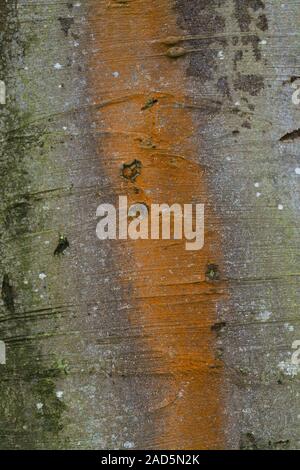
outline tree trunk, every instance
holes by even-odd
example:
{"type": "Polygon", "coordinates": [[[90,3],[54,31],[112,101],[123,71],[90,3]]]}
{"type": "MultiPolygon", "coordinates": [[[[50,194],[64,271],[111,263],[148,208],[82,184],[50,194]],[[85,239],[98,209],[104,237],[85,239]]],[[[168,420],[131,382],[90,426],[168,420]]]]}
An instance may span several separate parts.
{"type": "Polygon", "coordinates": [[[299,368],[295,353],[300,334],[297,316],[299,312],[299,148],[298,99],[299,75],[297,31],[299,7],[296,2],[249,0],[119,0],[53,1],[0,0],[0,169],[1,271],[0,340],[5,348],[5,364],[0,362],[0,449],[274,449],[299,448],[299,368]],[[200,251],[186,251],[186,240],[98,240],[96,209],[102,202],[117,205],[119,196],[127,196],[129,203],[205,204],[205,245],[200,251]]]}

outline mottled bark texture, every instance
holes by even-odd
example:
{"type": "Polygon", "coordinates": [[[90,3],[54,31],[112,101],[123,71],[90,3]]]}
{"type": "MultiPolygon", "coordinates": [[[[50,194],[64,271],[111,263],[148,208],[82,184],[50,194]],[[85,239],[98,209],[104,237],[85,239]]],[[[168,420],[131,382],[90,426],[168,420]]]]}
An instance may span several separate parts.
{"type": "Polygon", "coordinates": [[[291,362],[293,341],[300,340],[299,315],[299,173],[299,106],[291,101],[299,77],[299,3],[270,0],[118,0],[54,1],[0,0],[0,78],[6,85],[6,104],[0,104],[0,210],[1,232],[0,257],[0,340],[6,342],[6,365],[0,365],[0,449],[118,449],[122,448],[277,449],[299,448],[299,367],[291,362]],[[100,242],[96,236],[96,207],[103,202],[115,203],[119,194],[127,195],[131,202],[206,203],[206,241],[204,250],[195,254],[184,251],[184,244],[124,241],[100,242]],[[132,180],[122,176],[122,167],[138,160],[140,173],[132,180]]]}

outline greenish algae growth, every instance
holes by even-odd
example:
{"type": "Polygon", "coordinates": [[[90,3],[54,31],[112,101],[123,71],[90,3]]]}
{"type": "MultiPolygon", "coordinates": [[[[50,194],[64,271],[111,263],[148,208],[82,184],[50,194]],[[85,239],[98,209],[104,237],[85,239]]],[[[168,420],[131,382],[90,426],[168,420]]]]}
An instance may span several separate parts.
{"type": "MultiPolygon", "coordinates": [[[[7,364],[0,366],[0,450],[8,449],[63,448],[68,444],[60,435],[63,427],[62,419],[66,406],[62,399],[56,396],[56,380],[65,375],[66,366],[62,359],[50,367],[43,363],[43,357],[35,340],[37,335],[34,329],[35,319],[27,321],[23,311],[34,305],[32,289],[27,289],[25,294],[25,304],[19,301],[19,292],[24,289],[23,278],[30,270],[33,254],[24,241],[24,237],[29,231],[33,217],[40,217],[33,214],[33,203],[27,195],[30,182],[30,174],[26,161],[27,156],[38,158],[40,148],[45,142],[45,129],[31,124],[34,120],[32,103],[28,102],[29,112],[23,110],[18,97],[19,82],[21,75],[16,65],[29,48],[29,44],[20,39],[20,35],[16,1],[0,2],[0,77],[7,85],[8,94],[6,106],[0,105],[0,223],[0,286],[6,285],[6,298],[8,284],[3,281],[9,279],[9,286],[11,295],[10,304],[0,300],[0,338],[6,343],[7,355],[7,364]]],[[[21,86],[26,89],[29,84],[21,81],[21,86]]]]}

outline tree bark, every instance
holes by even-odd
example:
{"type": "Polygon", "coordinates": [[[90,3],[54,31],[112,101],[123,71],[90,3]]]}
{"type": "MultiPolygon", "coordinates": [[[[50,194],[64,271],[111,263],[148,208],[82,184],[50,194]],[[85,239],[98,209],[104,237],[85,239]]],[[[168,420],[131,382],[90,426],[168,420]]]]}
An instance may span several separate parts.
{"type": "Polygon", "coordinates": [[[299,366],[293,360],[295,341],[299,340],[299,135],[297,89],[300,78],[298,61],[298,3],[254,0],[89,0],[84,2],[0,0],[0,80],[5,86],[5,100],[0,103],[0,170],[1,270],[0,341],[5,342],[6,364],[0,364],[0,449],[299,449],[299,366]],[[185,250],[185,240],[97,240],[97,208],[102,202],[117,204],[119,195],[126,195],[130,203],[205,204],[205,246],[198,253],[185,250]],[[130,179],[121,171],[138,161],[139,173],[130,179]]]}

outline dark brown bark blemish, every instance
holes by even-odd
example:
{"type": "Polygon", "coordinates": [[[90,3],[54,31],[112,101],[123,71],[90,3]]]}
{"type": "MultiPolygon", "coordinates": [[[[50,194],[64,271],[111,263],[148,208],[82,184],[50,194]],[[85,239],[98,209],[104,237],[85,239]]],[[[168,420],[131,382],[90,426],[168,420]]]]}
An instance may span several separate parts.
{"type": "Polygon", "coordinates": [[[231,98],[230,92],[230,88],[227,77],[220,77],[217,83],[217,87],[218,89],[222,94],[224,96],[231,98]]]}
{"type": "MultiPolygon", "coordinates": [[[[209,39],[201,40],[201,49],[195,54],[191,55],[190,63],[186,74],[190,76],[200,77],[204,82],[213,79],[213,74],[217,66],[217,53],[215,49],[210,47],[217,42],[223,48],[228,42],[223,38],[213,37],[218,33],[223,33],[225,30],[225,20],[220,14],[217,9],[222,6],[224,2],[217,0],[195,0],[192,2],[187,2],[184,0],[177,0],[175,3],[175,8],[178,13],[178,25],[183,29],[187,29],[191,35],[195,35],[199,34],[213,36],[209,39]]],[[[192,40],[192,47],[196,49],[200,46],[198,40],[192,40]]]]}
{"type": "Polygon", "coordinates": [[[241,436],[240,446],[240,450],[286,450],[290,449],[290,440],[280,440],[276,441],[266,440],[260,437],[257,437],[252,433],[249,432],[241,436]]]}
{"type": "Polygon", "coordinates": [[[281,142],[291,142],[299,138],[300,138],[300,129],[298,129],[291,132],[289,132],[282,136],[279,140],[281,142]]]}
{"type": "Polygon", "coordinates": [[[241,50],[237,50],[239,51],[235,52],[234,59],[234,65],[235,71],[237,67],[237,63],[243,59],[243,51],[241,50]]]}
{"type": "Polygon", "coordinates": [[[68,240],[66,236],[62,235],[60,235],[59,239],[58,244],[54,252],[54,256],[58,256],[64,254],[65,250],[70,247],[69,241],[68,240]]]}
{"type": "Polygon", "coordinates": [[[251,127],[252,127],[250,122],[248,121],[246,121],[242,123],[242,127],[247,129],[251,129],[251,127]]]}
{"type": "Polygon", "coordinates": [[[138,160],[134,160],[134,161],[128,164],[123,165],[121,173],[124,178],[130,180],[131,182],[135,182],[136,178],[141,174],[142,163],[138,160]]]}
{"type": "Polygon", "coordinates": [[[259,37],[255,35],[250,35],[252,36],[244,37],[242,39],[242,44],[248,46],[246,45],[251,44],[255,58],[257,61],[261,60],[262,54],[261,56],[261,51],[259,45],[260,39],[259,37]]]}
{"type": "Polygon", "coordinates": [[[234,85],[237,90],[240,90],[248,93],[253,96],[257,96],[264,88],[264,81],[263,77],[255,75],[239,75],[239,77],[234,81],[234,85]]]}
{"type": "Polygon", "coordinates": [[[147,100],[145,104],[141,109],[143,111],[153,107],[154,105],[158,103],[158,99],[152,98],[151,98],[147,100]]]}
{"type": "Polygon", "coordinates": [[[220,275],[219,266],[215,264],[209,264],[207,267],[206,275],[206,279],[209,281],[215,281],[220,280],[220,275]]]}
{"type": "Polygon", "coordinates": [[[225,20],[216,10],[224,2],[217,0],[195,0],[188,2],[185,0],[177,0],[175,3],[175,7],[179,14],[179,26],[183,27],[184,25],[188,24],[189,30],[192,34],[203,34],[208,33],[213,34],[225,30],[225,20]]]}
{"type": "Polygon", "coordinates": [[[217,335],[222,331],[223,331],[227,324],[226,322],[220,322],[213,324],[211,327],[211,331],[215,332],[217,335]]]}
{"type": "Polygon", "coordinates": [[[267,31],[268,29],[268,21],[266,15],[262,14],[264,15],[260,15],[258,19],[256,24],[259,29],[263,31],[267,31]]]}
{"type": "Polygon", "coordinates": [[[250,31],[250,27],[253,17],[250,11],[251,8],[254,12],[260,9],[264,9],[265,7],[264,3],[260,0],[235,0],[235,14],[239,24],[239,26],[242,32],[246,32],[250,31]]]}
{"type": "Polygon", "coordinates": [[[68,18],[59,17],[58,19],[61,25],[61,28],[67,38],[69,31],[71,27],[74,23],[74,18],[72,18],[66,17],[68,18]]]}
{"type": "Polygon", "coordinates": [[[2,284],[1,296],[4,304],[8,311],[9,310],[12,314],[15,310],[14,299],[14,291],[12,283],[9,275],[8,274],[4,274],[2,284]]]}

